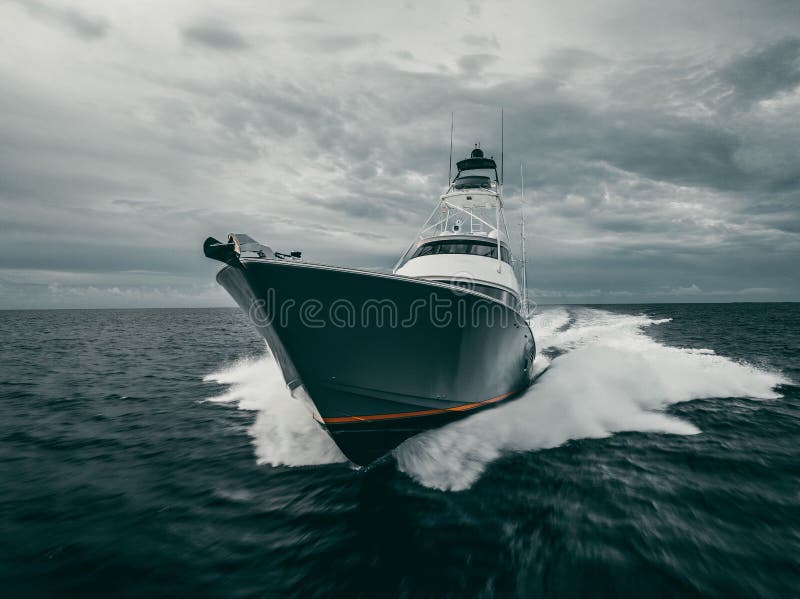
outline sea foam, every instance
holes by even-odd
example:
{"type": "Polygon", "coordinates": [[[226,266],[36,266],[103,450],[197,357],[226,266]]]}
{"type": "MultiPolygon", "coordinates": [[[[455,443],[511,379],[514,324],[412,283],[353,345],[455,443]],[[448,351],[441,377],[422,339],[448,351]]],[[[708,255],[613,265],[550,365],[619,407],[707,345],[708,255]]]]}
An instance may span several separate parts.
{"type": "Polygon", "coordinates": [[[260,357],[243,359],[224,369],[204,377],[204,381],[228,386],[224,392],[208,400],[236,404],[239,409],[256,411],[256,417],[254,423],[249,430],[253,443],[258,463],[262,464],[296,466],[318,465],[346,461],[346,459],[332,440],[313,419],[307,408],[298,400],[292,398],[275,361],[268,355],[260,357]]]}
{"type": "MultiPolygon", "coordinates": [[[[712,350],[675,348],[658,343],[646,334],[648,328],[669,321],[586,308],[549,308],[534,317],[532,324],[539,351],[556,355],[551,361],[543,355],[536,356],[536,382],[521,398],[408,440],[393,452],[400,470],[424,486],[453,491],[469,488],[481,475],[489,463],[508,452],[537,450],[555,447],[573,439],[605,437],[617,432],[632,431],[688,435],[700,433],[696,425],[663,412],[668,405],[695,399],[715,397],[778,398],[774,386],[787,382],[783,377],[715,354],[712,350]]],[[[226,391],[212,400],[237,403],[238,408],[258,411],[251,432],[258,462],[294,466],[338,462],[346,460],[330,439],[317,425],[303,405],[289,396],[275,362],[268,357],[240,361],[204,379],[228,386],[226,391]]]]}

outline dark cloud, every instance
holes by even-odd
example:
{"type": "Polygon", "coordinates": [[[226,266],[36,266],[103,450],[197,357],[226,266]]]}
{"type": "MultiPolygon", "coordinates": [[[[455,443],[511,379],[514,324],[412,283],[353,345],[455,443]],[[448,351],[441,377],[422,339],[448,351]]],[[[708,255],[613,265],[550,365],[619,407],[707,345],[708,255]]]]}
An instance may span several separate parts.
{"type": "Polygon", "coordinates": [[[110,28],[107,21],[101,18],[85,14],[77,9],[53,6],[37,0],[12,0],[24,7],[30,15],[42,21],[52,23],[70,31],[84,40],[91,41],[104,37],[110,28]]]}
{"type": "Polygon", "coordinates": [[[222,51],[230,51],[241,50],[246,48],[250,45],[241,34],[223,24],[209,21],[197,23],[187,26],[182,30],[182,34],[185,41],[190,44],[209,48],[222,51]]]}
{"type": "Polygon", "coordinates": [[[541,63],[547,70],[557,76],[561,76],[571,74],[576,70],[600,67],[612,64],[612,61],[594,52],[583,49],[570,47],[557,49],[545,56],[541,63]]]}
{"type": "Polygon", "coordinates": [[[461,37],[464,44],[472,48],[483,49],[490,49],[499,50],[500,45],[496,36],[492,35],[468,34],[461,37]]]}
{"type": "Polygon", "coordinates": [[[720,74],[723,80],[733,86],[738,101],[748,103],[772,97],[781,92],[788,91],[800,85],[800,38],[794,37],[781,40],[763,47],[758,48],[737,57],[721,70],[720,74]]]}
{"type": "Polygon", "coordinates": [[[476,53],[461,56],[458,61],[458,66],[465,74],[478,75],[486,68],[499,60],[499,56],[493,54],[483,53],[476,53]]]}
{"type": "MultiPolygon", "coordinates": [[[[499,157],[499,108],[505,108],[506,205],[512,230],[519,214],[519,164],[525,162],[532,286],[550,301],[637,301],[659,299],[798,299],[800,287],[795,274],[800,248],[800,161],[795,38],[766,39],[746,48],[651,53],[615,54],[587,43],[552,47],[515,71],[490,38],[453,37],[458,49],[483,47],[481,53],[447,57],[449,67],[439,71],[424,50],[409,44],[415,58],[383,29],[381,35],[309,23],[270,38],[281,51],[268,61],[253,51],[235,57],[250,63],[239,69],[207,52],[166,53],[157,60],[182,60],[174,73],[151,66],[132,73],[115,67],[110,73],[125,83],[121,92],[78,93],[66,80],[48,87],[7,65],[0,65],[5,85],[0,100],[0,200],[5,234],[0,239],[0,306],[24,306],[26,293],[40,305],[177,305],[227,302],[212,283],[216,266],[200,254],[202,238],[241,229],[277,249],[300,249],[310,260],[389,269],[430,212],[446,183],[451,111],[455,112],[455,158],[461,158],[478,140],[489,153],[499,157]]],[[[246,40],[232,30],[208,23],[183,30],[185,42],[224,51],[248,47],[246,40]]]]}

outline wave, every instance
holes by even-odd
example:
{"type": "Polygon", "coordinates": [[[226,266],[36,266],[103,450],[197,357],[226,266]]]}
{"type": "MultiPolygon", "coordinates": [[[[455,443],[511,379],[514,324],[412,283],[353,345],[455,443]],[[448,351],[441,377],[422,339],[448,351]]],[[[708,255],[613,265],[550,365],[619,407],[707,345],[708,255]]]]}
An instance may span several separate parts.
{"type": "MultiPolygon", "coordinates": [[[[551,360],[541,354],[536,357],[537,381],[520,399],[408,440],[393,452],[400,470],[421,484],[436,489],[456,491],[469,488],[481,476],[488,464],[507,452],[540,450],[555,447],[573,439],[604,437],[618,432],[631,431],[689,435],[701,432],[691,423],[663,412],[666,407],[687,400],[716,397],[778,398],[775,386],[787,382],[782,376],[714,354],[714,350],[674,348],[658,343],[646,334],[648,328],[670,321],[587,308],[572,309],[553,308],[536,315],[532,323],[539,351],[555,356],[551,360]]],[[[321,430],[301,403],[291,398],[274,361],[269,356],[241,361],[204,379],[228,386],[225,392],[211,400],[236,403],[240,409],[257,410],[256,420],[250,431],[259,463],[296,466],[347,461],[325,432],[321,430]]]]}
{"type": "Polygon", "coordinates": [[[291,396],[277,364],[269,354],[256,358],[245,358],[224,369],[206,376],[203,380],[227,386],[226,390],[219,395],[209,398],[210,401],[236,404],[239,409],[256,411],[256,420],[249,430],[259,464],[302,466],[327,464],[347,461],[330,437],[319,427],[303,404],[291,396]]]}

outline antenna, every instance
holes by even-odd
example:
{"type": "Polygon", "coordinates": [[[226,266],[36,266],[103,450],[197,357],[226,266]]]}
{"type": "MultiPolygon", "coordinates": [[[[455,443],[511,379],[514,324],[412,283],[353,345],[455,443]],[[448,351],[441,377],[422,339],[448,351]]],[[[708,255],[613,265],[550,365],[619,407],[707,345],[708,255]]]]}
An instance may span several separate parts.
{"type": "Polygon", "coordinates": [[[452,164],[453,142],[454,113],[451,111],[451,123],[450,146],[450,155],[449,164],[448,185],[448,189],[452,181],[452,164]]]}
{"type": "Polygon", "coordinates": [[[501,176],[500,178],[501,188],[504,181],[504,112],[501,107],[501,176]]]}
{"type": "Polygon", "coordinates": [[[522,281],[522,287],[523,309],[527,311],[527,275],[525,241],[525,212],[524,189],[524,169],[522,163],[520,165],[521,189],[521,235],[522,281]]]}

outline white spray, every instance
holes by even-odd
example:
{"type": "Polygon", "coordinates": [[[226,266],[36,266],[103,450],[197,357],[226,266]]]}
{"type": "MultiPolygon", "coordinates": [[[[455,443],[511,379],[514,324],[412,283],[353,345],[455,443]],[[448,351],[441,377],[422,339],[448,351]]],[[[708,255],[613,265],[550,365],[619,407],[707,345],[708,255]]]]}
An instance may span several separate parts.
{"type": "MultiPolygon", "coordinates": [[[[573,439],[603,437],[623,430],[677,434],[696,434],[700,432],[693,424],[663,413],[665,406],[693,399],[717,397],[777,398],[774,387],[787,381],[781,376],[716,355],[712,350],[680,349],[659,344],[645,334],[645,328],[668,321],[582,308],[570,311],[559,308],[546,310],[534,318],[533,325],[539,351],[554,349],[564,352],[550,362],[542,355],[537,356],[536,369],[541,376],[522,398],[406,441],[394,451],[400,469],[423,485],[444,490],[463,490],[474,484],[489,463],[509,451],[530,451],[554,447],[573,439]]],[[[324,464],[345,460],[328,436],[315,423],[303,405],[289,396],[276,365],[269,357],[238,362],[224,371],[210,375],[205,379],[229,386],[227,391],[213,400],[236,402],[240,408],[258,411],[251,433],[259,463],[294,465],[324,464]]]]}
{"type": "Polygon", "coordinates": [[[347,461],[331,439],[313,419],[305,406],[298,400],[292,398],[275,361],[268,356],[237,361],[233,366],[204,377],[205,381],[228,386],[227,390],[209,401],[236,403],[240,409],[257,411],[256,420],[250,429],[258,464],[301,466],[342,462],[347,461]]]}

